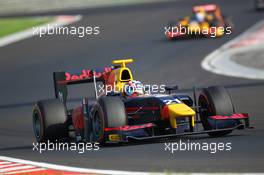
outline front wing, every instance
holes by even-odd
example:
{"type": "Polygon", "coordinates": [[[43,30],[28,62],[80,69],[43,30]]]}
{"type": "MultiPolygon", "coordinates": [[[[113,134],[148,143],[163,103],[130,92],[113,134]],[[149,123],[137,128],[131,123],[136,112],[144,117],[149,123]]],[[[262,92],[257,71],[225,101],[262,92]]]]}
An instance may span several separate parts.
{"type": "MultiPolygon", "coordinates": [[[[211,119],[215,121],[216,126],[215,129],[209,130],[200,130],[196,129],[193,131],[186,131],[178,133],[176,132],[172,134],[159,135],[155,135],[154,130],[154,128],[159,126],[152,123],[148,123],[141,125],[133,125],[131,126],[127,125],[122,127],[112,128],[105,128],[105,138],[107,143],[117,143],[121,142],[138,141],[156,140],[163,139],[171,139],[179,136],[196,135],[211,133],[216,132],[228,131],[232,131],[236,129],[238,129],[253,128],[249,126],[249,118],[248,114],[234,114],[230,116],[210,116],[211,119]],[[241,123],[233,127],[232,127],[217,129],[217,122],[222,120],[237,120],[241,121],[241,123]]],[[[196,121],[196,125],[198,124],[196,121]]]]}

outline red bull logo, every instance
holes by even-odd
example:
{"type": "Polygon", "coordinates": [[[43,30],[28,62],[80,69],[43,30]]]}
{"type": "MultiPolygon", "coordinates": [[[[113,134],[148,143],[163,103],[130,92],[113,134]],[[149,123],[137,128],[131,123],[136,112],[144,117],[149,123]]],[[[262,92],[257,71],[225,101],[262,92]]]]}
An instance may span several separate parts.
{"type": "Polygon", "coordinates": [[[112,71],[112,67],[104,67],[104,68],[100,70],[101,69],[92,70],[88,69],[84,69],[78,74],[67,72],[65,72],[66,80],[67,81],[78,80],[87,79],[93,76],[94,74],[96,78],[97,77],[101,77],[103,75],[108,73],[112,71]]]}

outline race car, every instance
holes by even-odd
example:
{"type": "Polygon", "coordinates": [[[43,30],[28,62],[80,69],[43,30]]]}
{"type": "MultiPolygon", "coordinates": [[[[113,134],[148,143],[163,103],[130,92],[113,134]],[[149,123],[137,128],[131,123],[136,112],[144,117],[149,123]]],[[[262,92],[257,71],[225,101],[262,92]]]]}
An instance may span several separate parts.
{"type": "Polygon", "coordinates": [[[146,92],[143,83],[133,79],[132,71],[127,66],[128,63],[132,63],[134,59],[127,59],[123,60],[113,60],[113,66],[102,68],[82,70],[78,72],[53,72],[55,94],[55,98],[36,102],[33,109],[33,128],[36,140],[40,142],[67,140],[79,142],[87,142],[104,144],[111,143],[124,143],[132,141],[136,141],[168,138],[172,138],[185,135],[208,134],[213,137],[223,136],[230,133],[236,129],[250,128],[248,114],[242,113],[236,113],[230,96],[224,87],[216,86],[201,89],[198,98],[197,96],[198,90],[194,88],[193,93],[193,97],[179,92],[177,86],[164,86],[165,92],[161,93],[146,92]],[[94,97],[83,97],[79,106],[73,108],[69,108],[68,91],[67,86],[89,83],[94,87],[94,97]],[[98,91],[98,85],[101,82],[103,86],[106,91],[98,91]],[[75,132],[70,136],[69,132],[75,132]]]}
{"type": "Polygon", "coordinates": [[[219,6],[215,4],[208,4],[204,5],[194,6],[192,10],[193,14],[189,17],[185,17],[181,19],[177,22],[171,22],[167,27],[168,30],[166,32],[166,37],[171,40],[173,39],[184,38],[192,36],[218,37],[219,37],[223,36],[226,32],[226,34],[231,34],[233,29],[233,24],[230,19],[223,16],[222,14],[219,6]]]}

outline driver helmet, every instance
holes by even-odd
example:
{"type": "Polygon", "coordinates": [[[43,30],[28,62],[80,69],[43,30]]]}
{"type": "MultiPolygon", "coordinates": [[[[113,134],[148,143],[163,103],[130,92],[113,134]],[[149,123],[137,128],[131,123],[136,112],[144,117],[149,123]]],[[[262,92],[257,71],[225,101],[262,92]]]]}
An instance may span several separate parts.
{"type": "Polygon", "coordinates": [[[144,94],[144,88],[143,84],[139,81],[135,80],[131,80],[133,81],[130,81],[126,83],[125,82],[124,89],[124,95],[128,97],[134,97],[139,96],[144,94]]]}
{"type": "Polygon", "coordinates": [[[203,22],[204,21],[206,17],[206,13],[204,11],[200,11],[196,13],[195,16],[198,22],[203,22]]]}

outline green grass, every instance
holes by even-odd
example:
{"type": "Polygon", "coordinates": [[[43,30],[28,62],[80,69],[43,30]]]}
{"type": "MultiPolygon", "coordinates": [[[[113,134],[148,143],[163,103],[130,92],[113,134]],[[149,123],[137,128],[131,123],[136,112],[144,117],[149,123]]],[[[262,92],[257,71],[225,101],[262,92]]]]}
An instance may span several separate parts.
{"type": "Polygon", "coordinates": [[[30,28],[34,26],[40,25],[51,21],[53,19],[49,17],[24,17],[22,18],[4,18],[0,19],[0,37],[1,37],[17,32],[30,28]]]}

